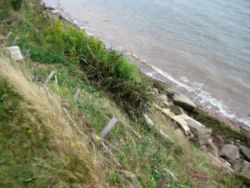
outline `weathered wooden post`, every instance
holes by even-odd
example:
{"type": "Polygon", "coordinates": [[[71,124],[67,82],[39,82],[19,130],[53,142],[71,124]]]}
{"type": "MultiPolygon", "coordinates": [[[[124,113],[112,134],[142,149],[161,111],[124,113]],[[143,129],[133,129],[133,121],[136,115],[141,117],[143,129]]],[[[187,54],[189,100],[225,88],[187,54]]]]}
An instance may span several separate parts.
{"type": "Polygon", "coordinates": [[[101,131],[100,136],[102,139],[105,138],[105,137],[115,126],[118,121],[118,120],[114,115],[112,118],[108,123],[105,128],[101,131]]]}
{"type": "Polygon", "coordinates": [[[50,80],[51,80],[54,75],[55,77],[56,72],[54,71],[52,71],[47,78],[44,84],[47,85],[50,80]]]}

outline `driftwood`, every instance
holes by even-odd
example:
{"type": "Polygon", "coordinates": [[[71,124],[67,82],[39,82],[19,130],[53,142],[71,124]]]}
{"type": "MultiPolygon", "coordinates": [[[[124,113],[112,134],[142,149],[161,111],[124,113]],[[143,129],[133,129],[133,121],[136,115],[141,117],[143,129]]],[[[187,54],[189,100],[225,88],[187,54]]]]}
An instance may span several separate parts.
{"type": "Polygon", "coordinates": [[[56,72],[54,71],[52,71],[47,78],[44,84],[47,85],[49,81],[53,78],[54,75],[55,77],[56,72]]]}
{"type": "Polygon", "coordinates": [[[101,132],[100,135],[100,136],[103,140],[109,132],[113,129],[118,121],[118,120],[114,115],[112,118],[101,132]]]}
{"type": "Polygon", "coordinates": [[[73,97],[73,100],[75,103],[80,95],[80,91],[81,92],[80,88],[77,88],[75,93],[73,97]]]}
{"type": "Polygon", "coordinates": [[[181,118],[177,116],[173,113],[169,110],[171,109],[162,108],[157,105],[154,106],[163,113],[168,117],[169,117],[173,120],[181,127],[185,134],[185,135],[189,136],[193,136],[192,135],[191,131],[186,121],[181,118]]]}

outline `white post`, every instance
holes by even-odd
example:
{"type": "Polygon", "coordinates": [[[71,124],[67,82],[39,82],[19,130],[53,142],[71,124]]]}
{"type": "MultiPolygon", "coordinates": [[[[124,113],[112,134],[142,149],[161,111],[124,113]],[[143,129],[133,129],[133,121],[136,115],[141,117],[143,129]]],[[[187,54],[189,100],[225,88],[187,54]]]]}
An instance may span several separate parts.
{"type": "Polygon", "coordinates": [[[114,115],[112,118],[108,123],[105,128],[101,131],[100,136],[102,139],[113,129],[118,121],[118,120],[114,115]]]}
{"type": "Polygon", "coordinates": [[[45,82],[45,85],[49,84],[48,83],[56,73],[55,71],[52,71],[47,78],[45,82]]]}

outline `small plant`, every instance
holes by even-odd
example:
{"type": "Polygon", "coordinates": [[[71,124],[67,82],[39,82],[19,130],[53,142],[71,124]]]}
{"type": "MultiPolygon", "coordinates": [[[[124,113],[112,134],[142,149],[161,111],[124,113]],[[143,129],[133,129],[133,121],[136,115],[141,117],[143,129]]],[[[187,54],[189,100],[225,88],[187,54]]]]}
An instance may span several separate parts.
{"type": "Polygon", "coordinates": [[[18,10],[20,10],[23,0],[11,0],[11,4],[13,8],[13,9],[17,11],[18,10]]]}
{"type": "Polygon", "coordinates": [[[108,181],[112,183],[120,183],[121,181],[121,177],[120,176],[116,171],[112,170],[108,173],[108,181]]]}

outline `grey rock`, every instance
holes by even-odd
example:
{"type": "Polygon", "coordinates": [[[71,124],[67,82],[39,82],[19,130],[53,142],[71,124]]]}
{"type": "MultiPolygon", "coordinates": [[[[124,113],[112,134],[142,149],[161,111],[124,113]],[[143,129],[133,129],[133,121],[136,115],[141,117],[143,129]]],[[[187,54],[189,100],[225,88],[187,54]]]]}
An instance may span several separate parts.
{"type": "Polygon", "coordinates": [[[178,106],[174,105],[173,105],[171,106],[170,107],[170,111],[174,113],[175,115],[179,115],[184,114],[184,112],[182,108],[178,106]]]}
{"type": "Polygon", "coordinates": [[[240,146],[240,152],[246,159],[246,160],[250,161],[250,149],[244,146],[240,146]]]}
{"type": "Polygon", "coordinates": [[[197,106],[192,100],[185,96],[181,94],[174,94],[173,99],[174,104],[181,106],[182,108],[188,111],[191,111],[197,108],[197,106]]]}
{"type": "Polygon", "coordinates": [[[225,145],[224,145],[221,151],[220,156],[226,159],[230,162],[234,161],[240,158],[239,148],[236,146],[232,144],[227,144],[225,145]]]}
{"type": "Polygon", "coordinates": [[[212,129],[203,128],[199,128],[201,129],[198,129],[196,133],[198,138],[199,143],[202,147],[202,145],[207,145],[209,143],[209,139],[210,139],[212,133],[212,129]]]}

